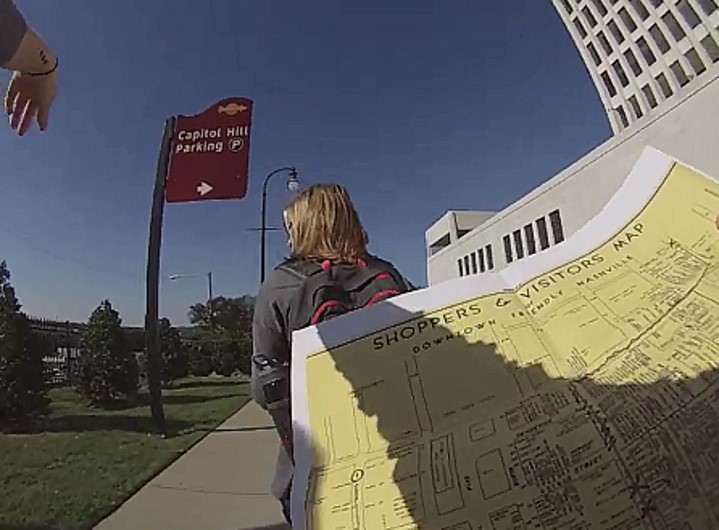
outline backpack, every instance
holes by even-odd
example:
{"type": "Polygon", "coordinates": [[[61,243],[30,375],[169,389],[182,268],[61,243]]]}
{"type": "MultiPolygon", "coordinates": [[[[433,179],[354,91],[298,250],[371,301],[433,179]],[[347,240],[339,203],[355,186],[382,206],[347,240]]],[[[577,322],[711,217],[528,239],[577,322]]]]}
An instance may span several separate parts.
{"type": "MultiPolygon", "coordinates": [[[[279,265],[276,269],[285,271],[301,280],[298,290],[290,305],[288,328],[289,335],[296,330],[311,326],[414,289],[390,263],[370,257],[356,264],[336,263],[326,260],[321,262],[312,260],[290,259],[279,265]]],[[[293,462],[291,405],[290,400],[290,380],[289,376],[290,360],[281,361],[281,369],[275,372],[273,379],[263,385],[268,411],[273,419],[281,441],[293,462]]]]}
{"type": "Polygon", "coordinates": [[[358,309],[370,306],[376,303],[411,290],[410,286],[393,266],[381,260],[370,258],[358,260],[358,264],[334,263],[329,260],[319,261],[290,259],[279,265],[278,269],[288,272],[302,281],[296,296],[290,305],[289,328],[293,331],[317,324],[358,309]]]}

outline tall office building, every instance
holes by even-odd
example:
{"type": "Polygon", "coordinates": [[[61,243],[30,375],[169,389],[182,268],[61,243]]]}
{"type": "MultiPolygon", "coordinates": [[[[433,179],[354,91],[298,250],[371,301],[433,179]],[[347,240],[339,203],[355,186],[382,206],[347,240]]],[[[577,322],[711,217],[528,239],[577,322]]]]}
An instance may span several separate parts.
{"type": "Polygon", "coordinates": [[[609,118],[613,131],[617,133],[635,121],[652,112],[663,100],[671,98],[694,78],[705,73],[710,65],[719,61],[719,0],[552,0],[580,52],[598,91],[609,118]]]}
{"type": "Polygon", "coordinates": [[[494,272],[561,244],[600,211],[620,186],[645,147],[651,146],[719,178],[719,8],[719,0],[552,0],[561,20],[569,31],[596,86],[614,132],[607,141],[517,201],[498,212],[448,211],[425,232],[427,254],[427,280],[430,285],[462,276],[494,272]]]}

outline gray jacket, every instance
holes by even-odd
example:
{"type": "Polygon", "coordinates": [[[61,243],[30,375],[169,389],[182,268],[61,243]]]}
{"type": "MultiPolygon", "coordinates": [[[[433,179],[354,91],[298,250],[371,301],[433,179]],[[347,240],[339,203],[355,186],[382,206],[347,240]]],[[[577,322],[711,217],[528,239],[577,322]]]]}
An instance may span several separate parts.
{"type": "Polygon", "coordinates": [[[12,0],[0,0],[0,66],[4,67],[13,57],[17,51],[28,27],[25,19],[15,5],[12,0]]]}
{"type": "Polygon", "coordinates": [[[252,332],[253,342],[253,348],[251,386],[251,393],[254,400],[266,409],[261,380],[263,375],[275,369],[271,363],[289,361],[291,352],[291,339],[292,331],[289,327],[290,304],[302,282],[300,278],[286,271],[275,269],[269,274],[259,290],[255,303],[252,332]]]}
{"type": "MultiPolygon", "coordinates": [[[[289,363],[291,356],[291,346],[292,330],[290,326],[290,307],[303,281],[291,273],[281,269],[275,269],[268,276],[257,295],[253,320],[253,355],[251,385],[252,398],[265,409],[266,405],[262,389],[262,381],[271,374],[274,378],[279,370],[285,377],[289,377],[289,366],[279,366],[283,363],[289,363]]],[[[386,267],[395,269],[391,263],[372,256],[372,260],[382,263],[386,267]]],[[[403,277],[407,290],[415,290],[415,287],[403,277]]]]}

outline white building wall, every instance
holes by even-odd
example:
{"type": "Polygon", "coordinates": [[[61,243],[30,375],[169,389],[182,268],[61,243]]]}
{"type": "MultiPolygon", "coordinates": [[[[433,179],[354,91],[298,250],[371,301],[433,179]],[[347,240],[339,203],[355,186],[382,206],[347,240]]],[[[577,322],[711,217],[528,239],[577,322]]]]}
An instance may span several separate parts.
{"type": "Polygon", "coordinates": [[[425,233],[425,242],[429,255],[442,248],[456,243],[459,239],[479,226],[495,215],[497,212],[477,211],[448,211],[429,228],[425,233]]]}
{"type": "MultiPolygon", "coordinates": [[[[524,227],[529,225],[536,241],[538,237],[536,219],[544,218],[549,226],[548,213],[559,210],[564,234],[567,238],[600,211],[607,201],[617,190],[645,147],[649,145],[707,173],[719,176],[719,64],[711,67],[707,73],[683,88],[681,93],[661,105],[650,115],[636,122],[518,201],[489,219],[455,243],[428,257],[427,266],[428,284],[432,285],[467,273],[474,274],[472,260],[477,262],[477,273],[481,273],[478,252],[481,248],[485,270],[490,270],[486,258],[488,245],[492,251],[492,270],[502,269],[507,263],[504,255],[503,237],[521,229],[521,244],[526,255],[528,243],[524,227]]],[[[548,225],[550,243],[555,245],[548,225]]],[[[512,257],[516,260],[516,248],[512,257]]]]}
{"type": "Polygon", "coordinates": [[[616,133],[655,111],[664,101],[674,99],[693,79],[706,75],[712,64],[719,62],[719,0],[551,0],[578,49],[595,85],[608,116],[612,129],[616,133]]]}

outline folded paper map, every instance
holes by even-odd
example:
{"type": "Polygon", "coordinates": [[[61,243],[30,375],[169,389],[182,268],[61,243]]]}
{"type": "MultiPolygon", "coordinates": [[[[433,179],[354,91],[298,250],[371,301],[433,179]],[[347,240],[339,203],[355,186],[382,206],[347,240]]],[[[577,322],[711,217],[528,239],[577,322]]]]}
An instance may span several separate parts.
{"type": "Polygon", "coordinates": [[[295,528],[310,530],[412,530],[555,530],[718,529],[719,521],[719,232],[713,223],[719,211],[718,182],[648,147],[616,195],[595,218],[559,246],[514,263],[500,272],[458,279],[402,296],[295,334],[293,357],[293,395],[297,466],[292,499],[295,528]]]}

